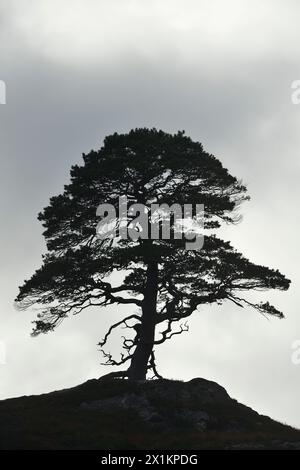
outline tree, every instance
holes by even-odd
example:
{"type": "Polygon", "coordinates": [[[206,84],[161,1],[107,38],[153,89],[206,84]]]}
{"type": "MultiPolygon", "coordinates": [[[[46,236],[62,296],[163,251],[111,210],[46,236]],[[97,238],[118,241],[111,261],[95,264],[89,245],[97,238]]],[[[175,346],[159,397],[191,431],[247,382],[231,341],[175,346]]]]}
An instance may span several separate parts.
{"type": "MultiPolygon", "coordinates": [[[[71,170],[71,183],[64,188],[63,194],[50,198],[50,204],[37,216],[43,225],[48,252],[43,257],[43,265],[20,288],[17,303],[23,310],[34,305],[41,308],[32,335],[53,331],[69,314],[76,314],[92,306],[104,307],[113,304],[129,304],[140,309],[137,313],[133,313],[112,325],[100,343],[107,364],[118,366],[129,363],[127,370],[115,372],[114,376],[125,376],[131,379],[145,379],[149,369],[158,377],[154,353],[155,346],[188,329],[185,320],[202,305],[230,301],[241,307],[250,306],[263,314],[282,318],[284,314],[268,303],[253,303],[243,296],[248,290],[288,289],[290,281],[277,270],[254,264],[235,250],[230,243],[217,238],[212,232],[224,223],[236,223],[239,219],[236,211],[242,201],[248,199],[245,186],[228,172],[217,158],[204,151],[201,144],[193,141],[182,132],[173,135],[152,129],[135,129],[126,134],[114,134],[105,138],[103,148],[83,156],[84,166],[74,165],[71,170]],[[171,235],[169,239],[144,239],[141,235],[135,239],[121,239],[116,236],[109,239],[101,239],[96,236],[96,227],[99,222],[96,212],[98,205],[104,203],[118,207],[119,197],[126,195],[130,201],[148,206],[152,203],[164,204],[204,204],[204,227],[207,232],[203,247],[198,250],[185,250],[185,233],[182,239],[175,238],[175,220],[171,217],[171,235]],[[127,327],[131,337],[123,337],[123,352],[118,361],[104,350],[110,335],[118,327],[127,327]],[[119,270],[122,281],[116,286],[112,280],[119,270]]],[[[127,224],[133,224],[133,218],[128,217],[127,224]]],[[[120,213],[115,222],[120,224],[120,213]]]]}

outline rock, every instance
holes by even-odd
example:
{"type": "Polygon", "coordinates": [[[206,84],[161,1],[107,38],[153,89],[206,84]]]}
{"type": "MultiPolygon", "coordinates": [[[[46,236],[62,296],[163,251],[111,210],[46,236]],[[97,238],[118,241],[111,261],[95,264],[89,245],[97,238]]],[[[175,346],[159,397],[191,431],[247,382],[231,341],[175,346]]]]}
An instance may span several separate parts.
{"type": "Polygon", "coordinates": [[[188,382],[169,380],[156,380],[135,382],[123,379],[91,380],[77,387],[44,395],[0,401],[0,449],[166,449],[269,449],[300,450],[300,431],[274,421],[266,416],[260,415],[255,411],[231,398],[223,387],[214,382],[199,377],[188,382]]]}
{"type": "MultiPolygon", "coordinates": [[[[232,400],[224,388],[214,382],[200,378],[196,378],[188,382],[157,380],[145,382],[139,382],[133,385],[134,390],[123,394],[101,400],[94,400],[90,402],[84,402],[80,405],[81,409],[94,409],[115,411],[119,409],[134,412],[144,425],[151,428],[168,429],[176,432],[176,428],[194,430],[200,432],[217,430],[232,433],[244,432],[247,427],[244,420],[234,418],[232,411],[244,406],[232,400]]],[[[255,412],[249,408],[244,407],[248,415],[258,416],[255,412]]]]}

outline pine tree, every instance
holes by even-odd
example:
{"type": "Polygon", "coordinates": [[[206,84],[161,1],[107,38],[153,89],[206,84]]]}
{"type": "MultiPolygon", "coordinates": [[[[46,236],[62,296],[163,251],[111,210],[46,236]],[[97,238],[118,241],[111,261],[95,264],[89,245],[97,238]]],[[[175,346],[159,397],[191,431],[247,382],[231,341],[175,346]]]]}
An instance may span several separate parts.
{"type": "MultiPolygon", "coordinates": [[[[112,325],[99,344],[108,364],[118,366],[128,363],[129,368],[111,374],[135,380],[144,380],[150,369],[158,376],[154,353],[156,346],[188,329],[186,319],[202,305],[230,301],[241,307],[250,306],[263,314],[282,318],[284,314],[268,303],[252,303],[244,295],[248,290],[288,289],[290,281],[277,270],[254,264],[235,250],[230,243],[217,238],[214,233],[224,222],[228,224],[238,222],[237,207],[248,198],[245,186],[228,172],[217,158],[205,151],[200,143],[194,142],[181,131],[173,135],[152,129],[134,129],[127,134],[114,134],[105,138],[103,148],[83,156],[84,165],[71,168],[71,181],[60,195],[50,198],[50,204],[37,216],[43,225],[48,252],[43,256],[42,266],[21,286],[17,301],[20,308],[25,309],[34,305],[41,309],[35,322],[33,335],[50,332],[67,317],[92,306],[103,307],[113,304],[130,304],[139,313],[133,313],[112,325]],[[140,234],[135,238],[124,239],[116,235],[106,239],[100,239],[95,230],[99,221],[96,211],[100,204],[110,204],[117,209],[120,197],[126,195],[131,204],[138,203],[148,207],[152,204],[204,204],[204,228],[207,233],[201,249],[187,250],[185,235],[181,240],[175,237],[175,219],[170,217],[171,230],[169,239],[153,239],[143,237],[137,225],[133,228],[140,234]],[[123,338],[123,351],[118,361],[103,349],[113,331],[122,326],[129,328],[130,337],[123,338]],[[123,280],[117,286],[112,280],[116,277],[123,280]]],[[[128,217],[127,224],[134,224],[133,217],[128,217]]],[[[114,223],[120,226],[120,213],[114,223]]]]}

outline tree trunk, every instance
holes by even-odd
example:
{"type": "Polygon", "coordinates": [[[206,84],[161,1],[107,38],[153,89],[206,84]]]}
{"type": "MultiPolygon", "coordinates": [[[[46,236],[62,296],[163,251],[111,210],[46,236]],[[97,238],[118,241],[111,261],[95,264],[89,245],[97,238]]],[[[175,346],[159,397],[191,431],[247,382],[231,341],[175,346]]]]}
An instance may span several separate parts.
{"type": "Polygon", "coordinates": [[[128,370],[128,378],[132,380],[145,380],[146,378],[148,362],[152,351],[155,337],[156,315],[157,313],[156,308],[158,288],[158,263],[153,261],[148,264],[147,273],[147,277],[143,302],[142,303],[142,313],[140,330],[137,336],[137,344],[131,360],[131,364],[128,370]]]}

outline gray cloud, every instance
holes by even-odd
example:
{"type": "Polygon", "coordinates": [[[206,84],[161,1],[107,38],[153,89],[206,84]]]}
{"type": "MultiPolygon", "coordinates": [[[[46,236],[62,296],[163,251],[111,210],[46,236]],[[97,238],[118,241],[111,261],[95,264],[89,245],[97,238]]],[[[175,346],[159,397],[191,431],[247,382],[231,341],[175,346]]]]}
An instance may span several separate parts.
{"type": "Polygon", "coordinates": [[[121,314],[114,310],[83,313],[81,317],[68,319],[54,334],[34,339],[28,337],[34,313],[16,313],[12,304],[18,285],[40,265],[44,244],[36,215],[47,203],[50,196],[59,193],[68,181],[70,165],[81,161],[81,153],[100,146],[105,135],[115,131],[122,132],[138,126],[154,126],[171,132],[183,129],[219,157],[228,169],[247,183],[252,200],[243,207],[244,220],[240,226],[223,229],[222,234],[254,261],[278,268],[293,280],[290,292],[266,294],[287,314],[287,319],[267,321],[250,311],[231,305],[204,308],[192,317],[190,332],[162,347],[158,354],[162,372],[169,377],[186,378],[201,376],[213,379],[224,385],[238,399],[275,418],[300,426],[300,412],[297,401],[300,378],[300,367],[291,364],[291,341],[300,338],[299,297],[297,282],[300,276],[298,247],[299,219],[297,203],[299,199],[299,135],[300,107],[291,104],[291,82],[299,77],[299,55],[298,2],[260,1],[174,1],[50,1],[0,0],[0,78],[7,83],[7,105],[0,105],[1,270],[0,339],[7,343],[7,365],[0,367],[2,398],[66,387],[103,373],[96,345],[112,318],[121,314]]]}

